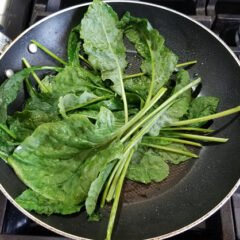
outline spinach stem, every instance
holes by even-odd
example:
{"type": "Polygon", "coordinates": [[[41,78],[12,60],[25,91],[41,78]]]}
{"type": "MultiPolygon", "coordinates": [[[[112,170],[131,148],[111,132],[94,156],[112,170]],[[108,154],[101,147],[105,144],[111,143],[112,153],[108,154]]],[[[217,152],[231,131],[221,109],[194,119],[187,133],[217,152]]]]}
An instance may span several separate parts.
{"type": "Polygon", "coordinates": [[[160,140],[173,142],[180,143],[184,144],[189,145],[200,147],[202,147],[202,144],[196,142],[180,139],[168,137],[156,137],[146,136],[148,137],[144,137],[143,141],[144,143],[144,139],[156,140],[160,140]]]}
{"type": "MultiPolygon", "coordinates": [[[[133,137],[129,142],[125,148],[125,152],[128,152],[132,150],[139,141],[146,133],[154,123],[159,116],[160,115],[168,109],[167,107],[161,111],[157,114],[138,132],[133,137]]],[[[124,158],[120,160],[114,170],[115,170],[114,176],[114,180],[113,180],[109,191],[107,191],[107,195],[106,197],[108,201],[111,201],[113,198],[115,193],[115,198],[116,196],[116,192],[117,184],[120,180],[118,182],[119,176],[121,179],[120,174],[121,172],[124,167],[125,167],[126,163],[126,158],[125,160],[124,158]]]]}
{"type": "MultiPolygon", "coordinates": [[[[35,79],[39,86],[42,92],[47,93],[49,92],[48,88],[42,83],[40,79],[34,71],[31,71],[31,73],[34,79],[35,79]]],[[[31,66],[28,61],[24,58],[22,58],[22,60],[24,64],[27,68],[31,68],[31,66]]]]}
{"type": "Polygon", "coordinates": [[[142,72],[139,73],[127,75],[124,76],[124,80],[137,77],[143,76],[146,74],[142,72]]]}
{"type": "Polygon", "coordinates": [[[132,156],[134,152],[134,149],[131,149],[127,155],[126,160],[126,164],[125,164],[123,169],[119,180],[116,187],[116,193],[111,211],[108,224],[106,240],[111,240],[111,237],[114,225],[115,220],[119,202],[122,188],[127,171],[129,164],[131,160],[132,156]]]}
{"type": "Polygon", "coordinates": [[[165,131],[195,131],[199,132],[208,133],[214,132],[214,130],[210,129],[201,128],[189,127],[180,127],[174,128],[176,127],[172,127],[170,128],[163,128],[160,130],[165,131]]]}
{"type": "Polygon", "coordinates": [[[174,94],[164,102],[152,112],[148,115],[140,120],[121,140],[122,144],[123,143],[136,131],[150,119],[160,111],[170,104],[180,95],[192,87],[198,84],[201,80],[199,77],[198,79],[192,82],[174,94]]]}
{"type": "Polygon", "coordinates": [[[16,135],[5,126],[2,124],[0,124],[0,129],[1,129],[6,133],[12,138],[15,140],[17,139],[16,135]]]}
{"type": "Polygon", "coordinates": [[[121,81],[120,79],[121,88],[121,92],[124,108],[125,124],[128,122],[128,106],[126,94],[124,86],[122,74],[120,68],[119,70],[119,74],[121,81]]]}
{"type": "Polygon", "coordinates": [[[150,52],[151,60],[151,65],[152,73],[150,85],[147,98],[145,104],[146,105],[148,105],[152,97],[153,87],[154,89],[155,77],[155,59],[151,49],[151,47],[148,42],[147,40],[147,44],[150,52]]]}
{"type": "MultiPolygon", "coordinates": [[[[143,136],[144,136],[154,123],[159,117],[159,116],[167,110],[169,106],[167,107],[166,107],[161,111],[151,118],[143,128],[138,132],[134,135],[125,148],[125,152],[127,152],[134,148],[135,146],[143,136]]],[[[126,164],[126,160],[124,158],[119,161],[114,170],[115,170],[114,175],[111,181],[111,186],[107,187],[111,189],[108,191],[107,192],[106,198],[108,201],[112,200],[113,196],[114,196],[117,183],[119,178],[119,174],[121,173],[122,169],[125,165],[126,164]]],[[[171,103],[170,104],[171,106],[171,103]]]]}
{"type": "Polygon", "coordinates": [[[209,115],[207,116],[185,120],[179,121],[171,124],[171,126],[182,126],[191,124],[196,123],[203,122],[211,120],[218,118],[224,117],[235,113],[240,112],[240,106],[238,106],[233,108],[232,108],[218,113],[209,115]]]}
{"type": "Polygon", "coordinates": [[[120,159],[114,168],[109,178],[103,193],[100,206],[102,208],[104,207],[107,196],[112,183],[114,177],[119,168],[122,163],[120,159]]]}
{"type": "Polygon", "coordinates": [[[125,124],[121,130],[120,129],[121,134],[123,134],[137,122],[149,111],[160,98],[164,95],[167,90],[168,89],[164,88],[165,87],[161,88],[151,101],[149,103],[146,107],[146,105],[126,124],[125,124]]]}
{"type": "Polygon", "coordinates": [[[128,143],[126,147],[125,148],[126,153],[128,151],[136,145],[139,141],[149,130],[158,118],[171,106],[171,103],[159,112],[154,115],[154,116],[149,119],[147,120],[149,120],[140,131],[137,132],[136,135],[134,135],[128,143]]]}
{"type": "Polygon", "coordinates": [[[83,104],[80,104],[76,106],[72,107],[66,109],[66,113],[67,112],[79,109],[80,108],[82,108],[94,103],[104,100],[108,99],[111,97],[109,96],[101,96],[103,97],[98,97],[87,102],[83,104]]]}
{"type": "Polygon", "coordinates": [[[88,65],[92,68],[93,68],[90,62],[80,54],[79,53],[79,58],[82,60],[88,65]]]}
{"type": "Polygon", "coordinates": [[[200,135],[192,134],[180,133],[176,133],[176,136],[182,137],[184,138],[197,140],[209,142],[215,142],[224,143],[228,141],[228,138],[224,138],[212,137],[200,135]]]}
{"type": "Polygon", "coordinates": [[[180,154],[191,157],[195,158],[199,158],[197,157],[199,156],[193,153],[188,151],[184,151],[177,149],[163,146],[159,145],[152,144],[142,143],[141,144],[141,145],[149,147],[154,148],[161,150],[175,153],[180,154]]]}
{"type": "Polygon", "coordinates": [[[116,187],[118,182],[123,168],[124,168],[125,163],[123,160],[121,163],[121,160],[119,166],[117,166],[117,170],[112,181],[110,188],[106,197],[107,202],[109,202],[114,198],[115,190],[116,192],[116,187]]]}
{"type": "Polygon", "coordinates": [[[177,68],[184,67],[198,63],[197,62],[197,60],[193,60],[195,61],[190,61],[182,63],[176,65],[177,68]]]}
{"type": "Polygon", "coordinates": [[[44,46],[38,42],[34,40],[31,40],[32,44],[33,43],[38,47],[44,52],[48,55],[52,57],[54,59],[60,63],[64,65],[67,65],[67,62],[66,62],[59,57],[51,51],[44,46]]]}
{"type": "MultiPolygon", "coordinates": [[[[108,89],[103,87],[99,87],[95,85],[94,86],[93,88],[92,86],[93,90],[98,89],[109,93],[113,95],[115,95],[112,93],[114,92],[108,89]]],[[[89,85],[89,87],[90,87],[90,86],[89,85]]]]}
{"type": "Polygon", "coordinates": [[[32,85],[30,83],[28,78],[25,78],[26,86],[30,96],[32,96],[36,95],[36,92],[32,85]]]}
{"type": "MultiPolygon", "coordinates": [[[[167,107],[161,111],[157,114],[151,119],[148,122],[141,130],[134,135],[125,148],[125,152],[128,152],[135,147],[135,146],[143,136],[144,136],[160,115],[168,109],[168,107],[167,107]]],[[[106,198],[110,201],[113,197],[115,193],[116,186],[119,178],[119,173],[121,173],[122,169],[125,166],[126,162],[126,158],[125,160],[124,158],[120,160],[114,170],[115,170],[114,175],[114,179],[111,184],[110,189],[107,193],[106,198]]]]}

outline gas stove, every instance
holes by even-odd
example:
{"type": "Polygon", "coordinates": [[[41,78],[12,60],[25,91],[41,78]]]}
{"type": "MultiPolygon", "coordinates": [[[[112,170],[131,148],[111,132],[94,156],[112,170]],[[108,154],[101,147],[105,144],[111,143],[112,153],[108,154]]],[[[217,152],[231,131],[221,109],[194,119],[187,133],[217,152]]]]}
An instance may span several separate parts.
{"type": "MultiPolygon", "coordinates": [[[[240,58],[240,0],[150,0],[149,2],[162,5],[176,10],[188,15],[205,25],[226,42],[236,55],[240,58]]],[[[29,0],[0,0],[0,31],[4,33],[13,39],[26,28],[41,19],[58,10],[81,3],[88,2],[81,0],[37,0],[33,1],[29,0]]],[[[240,187],[232,197],[223,207],[212,216],[205,221],[193,228],[177,236],[170,238],[170,240],[240,240],[240,187]]],[[[57,235],[38,225],[24,215],[18,210],[0,193],[0,240],[59,240],[68,239],[57,235]]]]}

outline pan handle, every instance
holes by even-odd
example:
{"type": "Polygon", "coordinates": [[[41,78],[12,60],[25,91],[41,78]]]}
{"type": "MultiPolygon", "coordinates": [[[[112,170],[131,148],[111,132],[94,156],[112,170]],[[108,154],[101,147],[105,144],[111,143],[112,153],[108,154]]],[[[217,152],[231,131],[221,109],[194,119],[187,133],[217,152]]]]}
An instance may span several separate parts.
{"type": "Polygon", "coordinates": [[[3,29],[0,25],[0,55],[3,53],[10,44],[12,41],[10,38],[3,33],[3,29]]]}

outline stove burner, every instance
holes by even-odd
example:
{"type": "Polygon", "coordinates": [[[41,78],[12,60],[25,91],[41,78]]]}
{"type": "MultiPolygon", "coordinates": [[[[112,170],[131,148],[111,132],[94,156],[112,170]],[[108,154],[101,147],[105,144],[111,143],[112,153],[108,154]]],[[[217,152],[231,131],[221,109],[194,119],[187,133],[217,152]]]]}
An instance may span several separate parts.
{"type": "MultiPolygon", "coordinates": [[[[237,41],[240,41],[239,40],[239,29],[240,25],[235,25],[237,26],[231,26],[223,30],[224,31],[220,33],[220,37],[230,46],[235,46],[233,47],[237,46],[237,41]],[[238,40],[237,38],[238,36],[238,40]]],[[[239,42],[238,42],[238,46],[239,46],[239,42]]]]}

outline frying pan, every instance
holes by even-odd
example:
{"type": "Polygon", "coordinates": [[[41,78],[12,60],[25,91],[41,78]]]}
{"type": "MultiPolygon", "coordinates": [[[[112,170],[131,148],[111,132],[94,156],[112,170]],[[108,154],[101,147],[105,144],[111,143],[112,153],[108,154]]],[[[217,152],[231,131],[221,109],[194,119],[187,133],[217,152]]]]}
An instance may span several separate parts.
{"type": "MultiPolygon", "coordinates": [[[[125,185],[118,217],[112,239],[146,239],[155,237],[159,240],[173,236],[190,228],[204,220],[220,208],[230,197],[240,184],[239,178],[240,174],[239,120],[234,116],[214,121],[212,129],[221,129],[217,135],[221,137],[226,136],[231,139],[227,144],[205,146],[200,153],[200,158],[196,160],[191,160],[177,167],[171,169],[170,177],[162,183],[145,186],[128,182],[125,185]]],[[[109,1],[109,3],[120,16],[128,10],[135,16],[147,18],[152,24],[165,37],[167,46],[171,48],[180,58],[181,62],[197,59],[199,63],[189,70],[192,77],[197,73],[202,77],[202,94],[216,96],[221,99],[219,110],[227,109],[240,104],[240,65],[237,59],[226,45],[205,27],[182,14],[164,7],[142,2],[132,1],[109,1]]],[[[0,66],[0,78],[2,82],[5,78],[5,69],[11,69],[15,71],[22,69],[21,57],[25,57],[33,65],[56,65],[57,63],[40,51],[33,55],[27,50],[31,39],[35,39],[50,49],[62,58],[66,58],[66,46],[67,38],[71,28],[79,23],[89,4],[82,4],[59,12],[35,24],[18,37],[1,57],[0,66]]],[[[53,215],[48,217],[26,212],[13,200],[26,188],[20,181],[9,166],[0,160],[0,188],[9,200],[26,215],[41,225],[55,232],[74,239],[104,239],[110,208],[106,208],[103,213],[103,219],[99,222],[88,222],[85,212],[68,216],[53,215]]],[[[11,112],[20,107],[24,100],[24,91],[19,96],[17,102],[11,106],[11,112]]]]}

